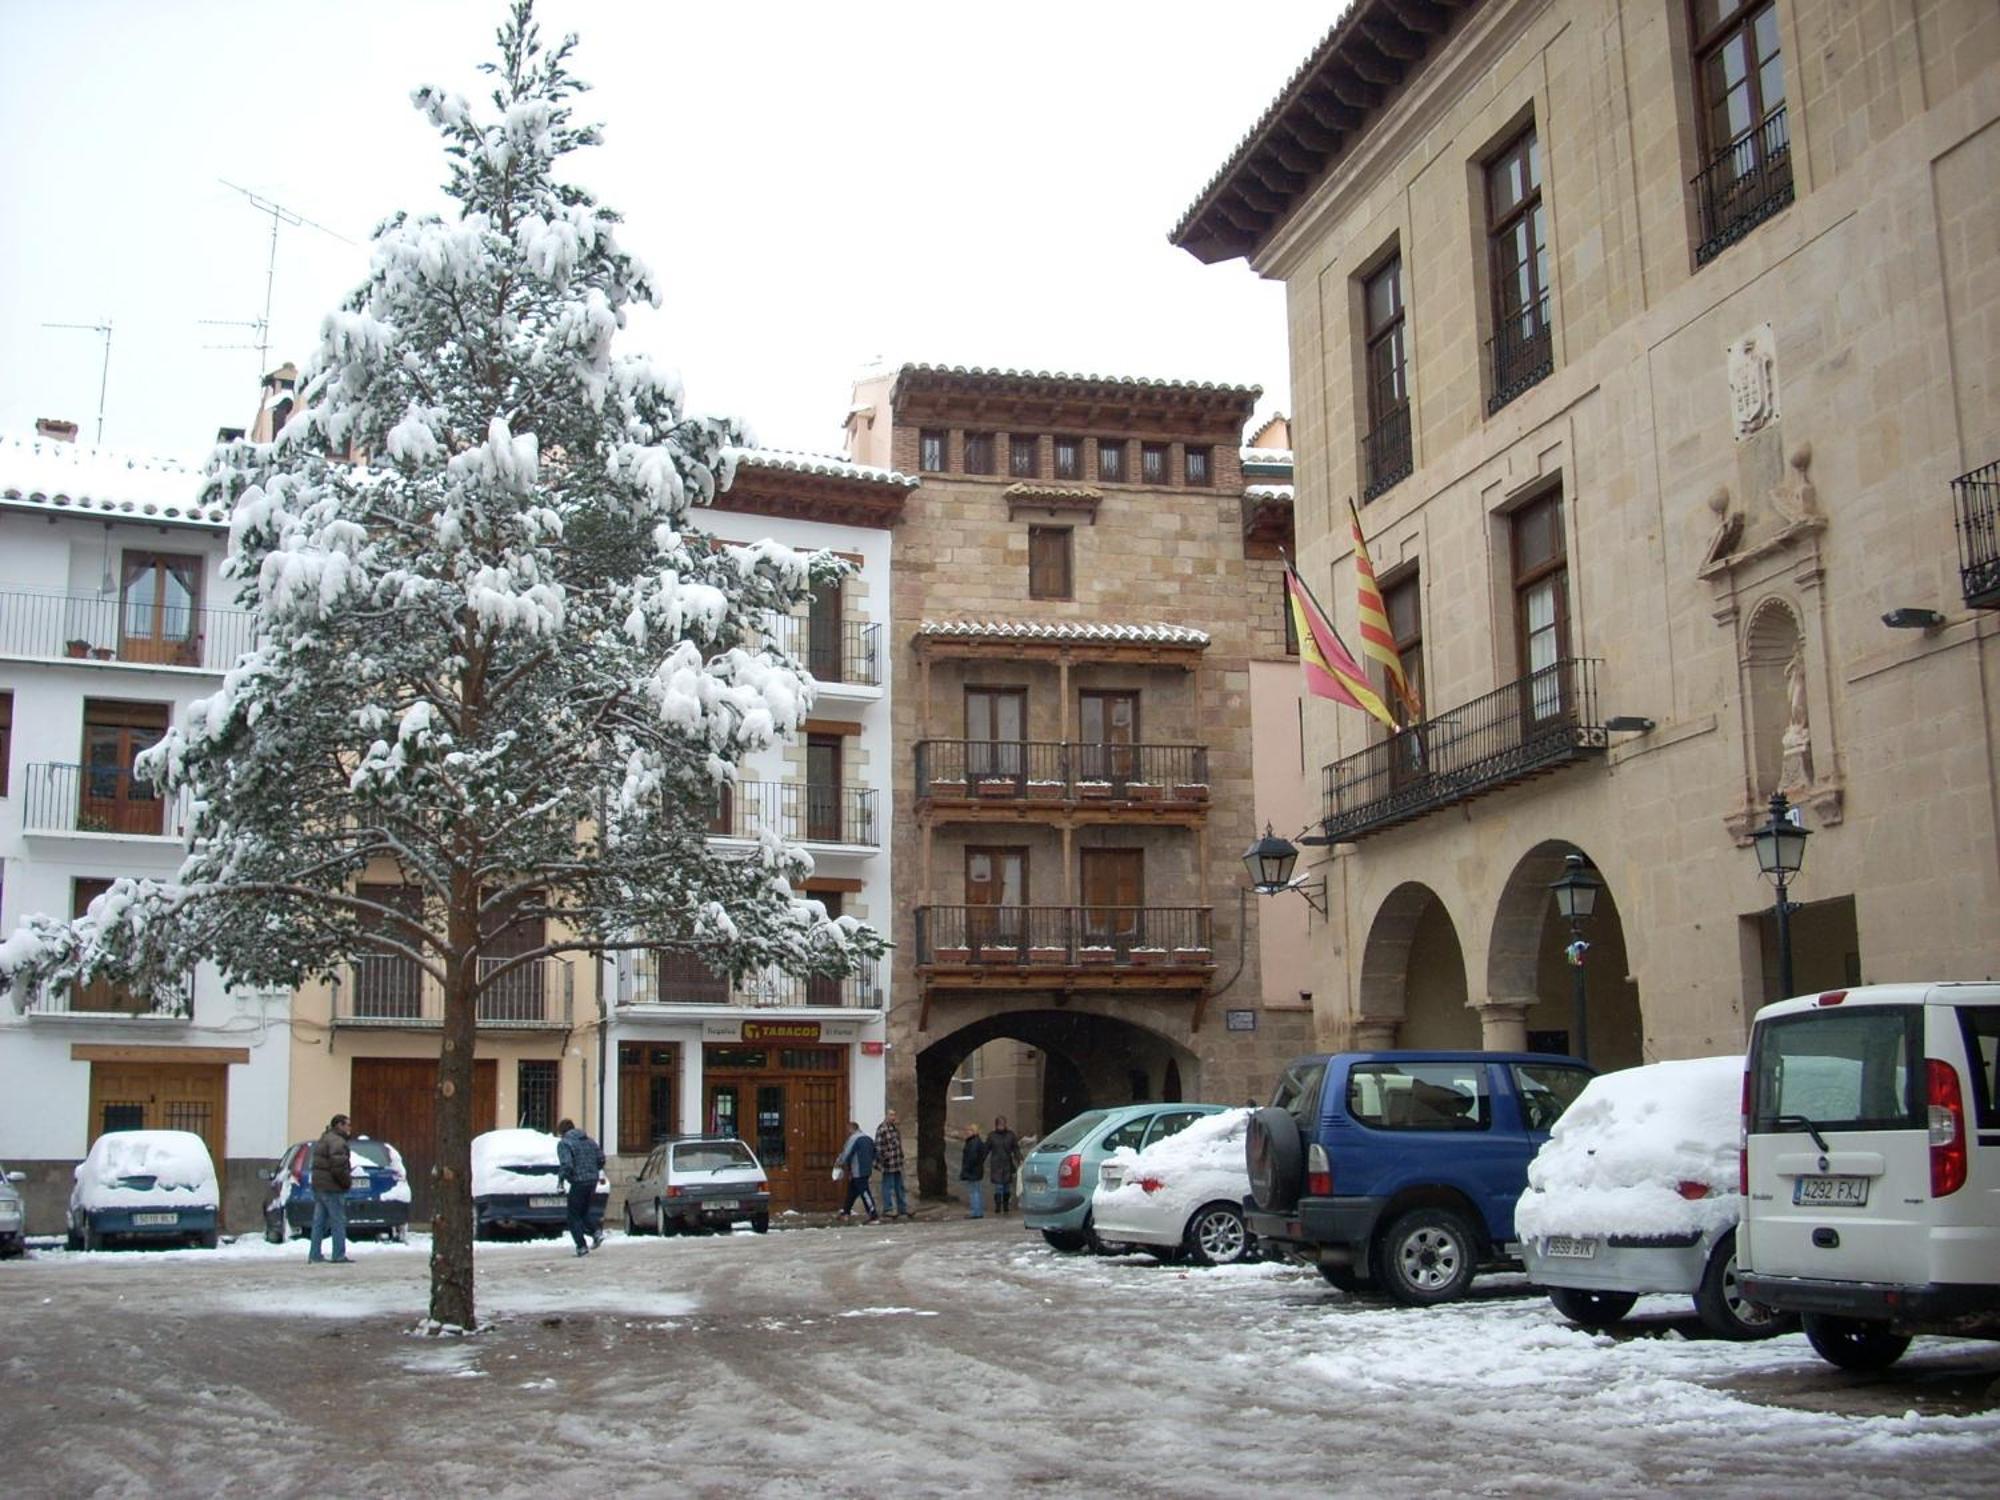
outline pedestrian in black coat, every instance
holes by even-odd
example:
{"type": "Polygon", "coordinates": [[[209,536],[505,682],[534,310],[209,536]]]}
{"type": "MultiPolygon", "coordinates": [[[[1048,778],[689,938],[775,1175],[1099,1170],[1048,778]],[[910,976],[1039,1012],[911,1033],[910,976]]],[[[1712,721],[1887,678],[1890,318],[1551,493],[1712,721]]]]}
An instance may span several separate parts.
{"type": "Polygon", "coordinates": [[[993,1186],[996,1212],[1003,1214],[1011,1212],[1014,1177],[1021,1163],[1021,1150],[1018,1136],[1008,1126],[1004,1115],[995,1119],[995,1128],[986,1138],[988,1177],[993,1186]]]}
{"type": "Polygon", "coordinates": [[[983,1191],[987,1147],[976,1126],[969,1123],[965,1128],[959,1177],[967,1192],[969,1210],[967,1218],[984,1218],[983,1191]]]}

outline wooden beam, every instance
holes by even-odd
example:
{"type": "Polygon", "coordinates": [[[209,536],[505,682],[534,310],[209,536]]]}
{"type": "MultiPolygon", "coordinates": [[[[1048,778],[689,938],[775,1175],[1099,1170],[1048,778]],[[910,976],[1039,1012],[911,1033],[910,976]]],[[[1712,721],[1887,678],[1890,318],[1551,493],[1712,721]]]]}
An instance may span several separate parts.
{"type": "Polygon", "coordinates": [[[1368,82],[1386,87],[1395,85],[1401,81],[1404,70],[1379,49],[1372,53],[1365,47],[1358,46],[1347,59],[1356,74],[1368,82]]]}
{"type": "Polygon", "coordinates": [[[1444,8],[1427,0],[1388,0],[1387,8],[1405,28],[1420,35],[1437,36],[1449,29],[1452,18],[1444,8]]]}
{"type": "Polygon", "coordinates": [[[72,1061],[145,1064],[247,1065],[251,1057],[248,1048],[159,1046],[127,1044],[111,1045],[72,1043],[71,1056],[72,1061]]]}
{"type": "Polygon", "coordinates": [[[1334,76],[1330,81],[1330,89],[1339,100],[1357,109],[1369,110],[1379,107],[1383,97],[1382,91],[1360,77],[1356,71],[1334,76]]]}
{"type": "Polygon", "coordinates": [[[1423,38],[1390,21],[1371,21],[1361,22],[1361,29],[1378,50],[1387,57],[1403,63],[1412,62],[1422,57],[1427,49],[1423,38]]]}

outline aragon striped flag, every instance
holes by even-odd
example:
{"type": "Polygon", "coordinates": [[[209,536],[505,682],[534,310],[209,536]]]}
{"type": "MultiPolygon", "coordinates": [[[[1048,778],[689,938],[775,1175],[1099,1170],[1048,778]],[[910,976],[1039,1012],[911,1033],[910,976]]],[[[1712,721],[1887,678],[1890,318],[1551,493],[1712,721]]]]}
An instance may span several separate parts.
{"type": "Polygon", "coordinates": [[[1411,724],[1422,719],[1422,710],[1418,695],[1407,680],[1364,538],[1358,514],[1350,498],[1350,508],[1359,593],[1359,631],[1363,654],[1385,666],[1389,687],[1406,708],[1411,724]]]}
{"type": "Polygon", "coordinates": [[[1392,714],[1370,685],[1365,671],[1340,642],[1338,635],[1288,558],[1285,581],[1307,692],[1361,709],[1386,724],[1393,731],[1398,728],[1392,714]]]}

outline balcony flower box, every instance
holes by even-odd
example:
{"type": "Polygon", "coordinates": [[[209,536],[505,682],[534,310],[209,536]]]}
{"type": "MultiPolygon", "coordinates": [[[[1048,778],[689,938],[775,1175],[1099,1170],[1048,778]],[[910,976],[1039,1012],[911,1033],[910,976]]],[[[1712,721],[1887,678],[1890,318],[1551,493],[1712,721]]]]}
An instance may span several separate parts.
{"type": "Polygon", "coordinates": [[[1021,951],[1016,944],[982,944],[977,953],[978,961],[983,964],[1002,965],[1014,965],[1019,963],[1021,951]]]}
{"type": "Polygon", "coordinates": [[[1178,783],[1173,786],[1172,797],[1174,801],[1184,803],[1205,803],[1209,797],[1209,786],[1205,783],[1178,783]]]}
{"type": "Polygon", "coordinates": [[[1065,947],[1035,945],[1028,948],[1028,961],[1031,966],[1048,967],[1065,966],[1069,954],[1065,947]]]}
{"type": "Polygon", "coordinates": [[[1107,946],[1086,945],[1078,948],[1077,952],[1080,963],[1086,966],[1098,965],[1109,966],[1115,959],[1115,950],[1107,946]]]}
{"type": "Polygon", "coordinates": [[[941,946],[934,949],[933,962],[939,966],[965,966],[969,964],[971,955],[969,947],[961,946],[941,946]]]}
{"type": "Polygon", "coordinates": [[[1045,802],[1053,802],[1062,800],[1064,793],[1064,783],[1059,781],[1031,780],[1027,784],[1026,790],[1028,799],[1045,802]]]}
{"type": "Polygon", "coordinates": [[[1110,782],[1093,780],[1081,780],[1076,783],[1078,796],[1086,800],[1109,800],[1112,788],[1110,782]]]}
{"type": "Polygon", "coordinates": [[[1004,799],[1012,798],[1018,795],[1018,783],[1010,778],[991,778],[981,780],[978,784],[978,793],[981,798],[1004,799]]]}
{"type": "Polygon", "coordinates": [[[91,648],[87,640],[79,639],[73,639],[66,642],[65,650],[67,657],[74,659],[86,659],[91,648]]]}
{"type": "Polygon", "coordinates": [[[1135,946],[1129,950],[1130,961],[1136,966],[1149,966],[1163,964],[1167,957],[1167,949],[1155,946],[1135,946]]]}
{"type": "Polygon", "coordinates": [[[1135,803],[1148,803],[1160,801],[1162,789],[1160,785],[1155,783],[1134,781],[1127,784],[1125,790],[1126,799],[1135,803]]]}
{"type": "Polygon", "coordinates": [[[1172,963],[1178,967],[1205,967],[1213,964],[1213,953],[1209,947],[1175,947],[1171,953],[1172,963]]]}
{"type": "Polygon", "coordinates": [[[928,792],[931,797],[958,799],[964,798],[967,793],[967,783],[962,779],[934,779],[928,783],[928,792]]]}

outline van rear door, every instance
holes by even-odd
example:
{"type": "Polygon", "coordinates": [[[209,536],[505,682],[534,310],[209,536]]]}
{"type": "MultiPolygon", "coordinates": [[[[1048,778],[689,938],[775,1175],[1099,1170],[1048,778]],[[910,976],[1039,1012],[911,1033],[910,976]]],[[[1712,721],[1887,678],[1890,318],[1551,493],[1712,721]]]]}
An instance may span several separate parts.
{"type": "Polygon", "coordinates": [[[1751,1115],[1747,1134],[1749,1207],[1737,1243],[1743,1264],[1761,1274],[1838,1281],[1905,1281],[1911,1277],[1910,1244],[1920,1243],[1928,1223],[1930,1171],[1923,1004],[1862,1004],[1805,1008],[1760,1019],[1751,1045],[1751,1115]]]}

